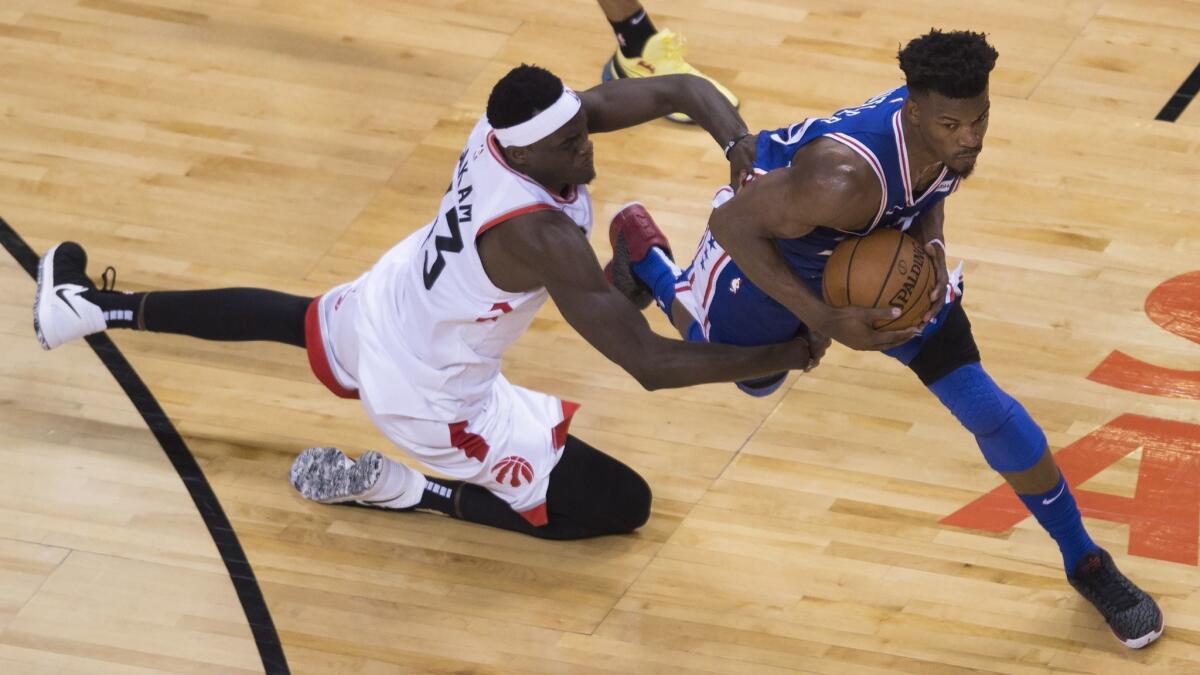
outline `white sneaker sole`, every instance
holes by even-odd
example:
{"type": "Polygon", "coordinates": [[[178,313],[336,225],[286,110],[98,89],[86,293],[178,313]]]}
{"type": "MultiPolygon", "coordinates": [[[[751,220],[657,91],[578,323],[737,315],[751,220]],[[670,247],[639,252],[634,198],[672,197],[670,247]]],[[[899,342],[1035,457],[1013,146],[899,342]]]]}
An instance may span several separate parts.
{"type": "Polygon", "coordinates": [[[330,504],[356,501],[373,487],[381,476],[385,464],[381,455],[373,452],[366,453],[356,462],[334,447],[316,447],[304,450],[294,461],[290,471],[289,479],[294,488],[306,499],[321,503],[330,504]]]}
{"type": "Polygon", "coordinates": [[[43,331],[43,318],[40,311],[53,301],[52,295],[53,291],[53,264],[54,256],[61,243],[51,248],[39,261],[37,277],[37,287],[33,311],[33,321],[35,333],[40,344],[44,350],[53,349],[43,331]]]}

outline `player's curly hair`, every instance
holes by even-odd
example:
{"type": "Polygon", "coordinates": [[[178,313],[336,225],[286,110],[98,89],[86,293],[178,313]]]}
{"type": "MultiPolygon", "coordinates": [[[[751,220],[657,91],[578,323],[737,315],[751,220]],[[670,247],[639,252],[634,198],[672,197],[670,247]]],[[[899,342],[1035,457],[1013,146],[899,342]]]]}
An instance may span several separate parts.
{"type": "Polygon", "coordinates": [[[564,85],[559,78],[547,70],[534,65],[523,64],[511,70],[495,84],[490,94],[486,111],[488,122],[495,128],[503,129],[517,125],[530,119],[553,104],[563,93],[564,85]]]}
{"type": "Polygon", "coordinates": [[[998,57],[998,52],[988,43],[984,34],[968,31],[943,32],[934,28],[928,33],[912,40],[898,52],[898,59],[910,90],[923,93],[934,92],[950,98],[970,98],[981,94],[987,86],[989,74],[992,70],[998,57]]]}

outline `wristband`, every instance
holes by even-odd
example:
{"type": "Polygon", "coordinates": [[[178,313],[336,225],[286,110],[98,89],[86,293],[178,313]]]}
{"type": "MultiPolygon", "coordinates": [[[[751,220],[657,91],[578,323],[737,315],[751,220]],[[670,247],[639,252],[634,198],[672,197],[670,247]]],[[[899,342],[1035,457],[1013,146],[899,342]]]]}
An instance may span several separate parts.
{"type": "Polygon", "coordinates": [[[748,131],[729,141],[723,148],[723,154],[727,160],[731,151],[740,141],[751,135],[748,131]]]}

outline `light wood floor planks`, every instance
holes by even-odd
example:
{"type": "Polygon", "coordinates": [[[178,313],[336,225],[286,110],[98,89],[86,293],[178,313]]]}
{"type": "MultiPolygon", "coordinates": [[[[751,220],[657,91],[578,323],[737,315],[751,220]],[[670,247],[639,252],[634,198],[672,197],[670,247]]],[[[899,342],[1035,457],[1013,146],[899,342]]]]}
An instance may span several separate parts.
{"type": "MultiPolygon", "coordinates": [[[[908,372],[883,357],[834,348],[821,368],[761,401],[724,385],[649,394],[580,340],[549,306],[505,359],[510,380],[584,403],[572,431],[644,473],[656,492],[653,520],[638,535],[585,542],[549,543],[422,514],[392,514],[307,504],[286,483],[291,457],[309,444],[388,449],[355,403],[335,399],[313,380],[301,351],[276,345],[204,343],[170,336],[112,333],[198,458],[248,554],[294,673],[894,673],[1200,673],[1200,573],[1195,565],[1129,554],[1130,526],[1089,516],[1089,530],[1166,609],[1169,632],[1149,651],[1127,652],[1062,578],[1056,547],[1029,518],[999,534],[938,523],[1000,484],[966,434],[908,372]]],[[[95,272],[114,264],[122,290],[257,286],[313,295],[352,277],[430,216],[456,156],[494,81],[520,61],[548,66],[576,88],[593,85],[615,43],[591,0],[6,0],[0,13],[0,214],[39,252],[63,238],[85,243],[95,272]]],[[[1114,349],[1161,368],[1196,370],[1200,326],[1183,315],[1167,333],[1143,311],[1157,285],[1200,268],[1200,104],[1192,104],[1174,125],[1152,120],[1200,60],[1200,4],[1183,0],[1021,0],[1003,3],[649,0],[655,23],[687,34],[692,62],[738,90],[751,128],[775,127],[857,102],[900,82],[896,47],[933,26],[985,30],[999,50],[990,135],[976,175],[947,203],[950,258],[966,260],[967,307],[990,372],[1041,421],[1055,450],[1073,445],[1125,413],[1200,426],[1200,401],[1119,390],[1086,378],[1114,349]]],[[[181,482],[123,393],[84,344],[42,354],[29,326],[34,284],[8,256],[0,262],[0,630],[0,673],[262,673],[250,630],[218,554],[181,482]]],[[[661,122],[596,139],[598,230],[623,202],[643,200],[685,257],[702,232],[713,187],[728,178],[718,147],[702,131],[661,122]]],[[[1133,498],[1148,453],[1135,448],[1078,489],[1133,498]]]]}

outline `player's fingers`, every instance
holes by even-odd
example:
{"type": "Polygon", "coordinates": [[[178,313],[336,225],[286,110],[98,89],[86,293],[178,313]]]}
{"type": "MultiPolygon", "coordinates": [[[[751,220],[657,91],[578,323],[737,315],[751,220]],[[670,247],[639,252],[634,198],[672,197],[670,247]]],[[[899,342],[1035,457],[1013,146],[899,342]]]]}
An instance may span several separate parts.
{"type": "Polygon", "coordinates": [[[889,321],[899,317],[902,312],[900,308],[894,307],[883,307],[881,308],[860,308],[862,312],[864,320],[869,322],[882,321],[889,321]]]}
{"type": "Polygon", "coordinates": [[[748,175],[748,171],[744,169],[737,171],[731,184],[731,186],[735,192],[739,191],[745,183],[748,175]]]}
{"type": "Polygon", "coordinates": [[[823,336],[810,342],[810,349],[815,359],[820,360],[824,355],[830,345],[831,341],[828,337],[823,336]]]}
{"type": "Polygon", "coordinates": [[[922,324],[928,324],[933,318],[939,314],[944,305],[944,294],[939,297],[935,295],[931,299],[933,302],[930,308],[923,317],[922,324]]]}

